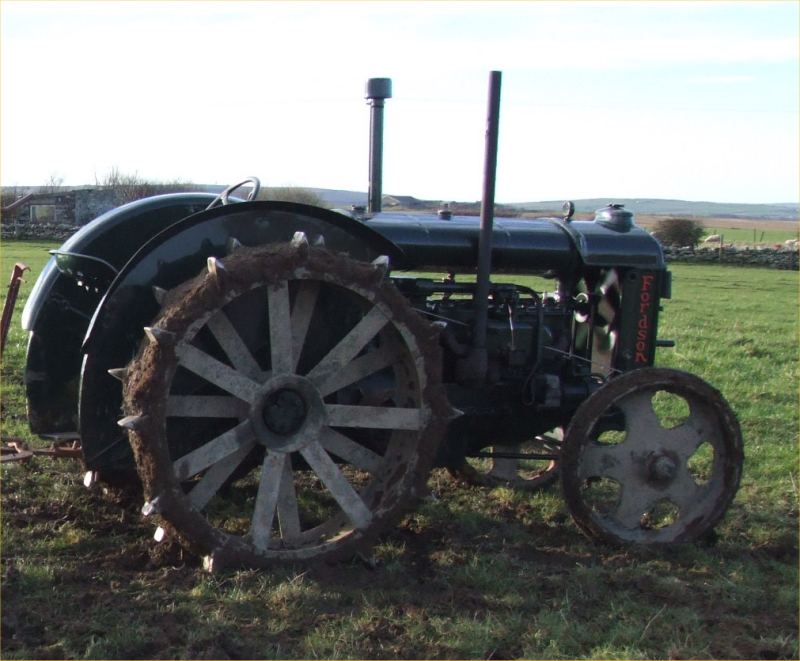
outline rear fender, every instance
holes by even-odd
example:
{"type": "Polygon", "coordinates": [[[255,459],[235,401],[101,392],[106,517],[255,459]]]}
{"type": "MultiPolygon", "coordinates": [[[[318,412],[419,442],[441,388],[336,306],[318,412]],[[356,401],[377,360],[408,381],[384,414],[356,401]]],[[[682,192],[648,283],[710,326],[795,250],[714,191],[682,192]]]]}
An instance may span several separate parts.
{"type": "Polygon", "coordinates": [[[179,193],[146,198],[116,208],[100,216],[75,233],[53,254],[36,281],[22,314],[22,327],[30,333],[24,374],[29,424],[32,432],[38,434],[74,432],[78,429],[78,388],[81,365],[81,346],[92,317],[110,283],[135,252],[152,237],[176,221],[202,210],[216,197],[212,194],[198,193],[179,193]]]}
{"type": "Polygon", "coordinates": [[[120,416],[121,383],[107,373],[109,369],[124,367],[134,357],[144,336],[143,327],[148,325],[160,310],[152,287],[169,290],[197,275],[206,265],[209,257],[224,258],[238,241],[243,247],[290,241],[296,232],[303,231],[311,244],[322,240],[328,249],[346,253],[358,260],[371,260],[382,254],[388,255],[393,264],[403,263],[403,253],[396,245],[362,223],[341,214],[312,206],[286,202],[245,202],[216,208],[195,215],[176,223],[154,237],[135,254],[115,279],[94,314],[84,344],[84,356],[80,385],[79,421],[84,453],[88,467],[93,470],[124,469],[132,466],[132,456],[126,437],[116,423],[120,416]]]}

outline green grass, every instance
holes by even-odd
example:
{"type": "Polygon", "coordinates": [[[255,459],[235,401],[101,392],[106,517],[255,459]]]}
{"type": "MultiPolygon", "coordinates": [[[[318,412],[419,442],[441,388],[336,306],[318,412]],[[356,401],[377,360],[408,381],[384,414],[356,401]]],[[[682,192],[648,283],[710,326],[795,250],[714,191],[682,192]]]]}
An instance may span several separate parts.
{"type": "MultiPolygon", "coordinates": [[[[151,543],[153,526],[138,514],[139,501],[83,488],[78,462],[43,458],[2,467],[2,658],[798,658],[798,273],[722,266],[674,265],[674,299],[665,302],[660,336],[677,340],[676,348],[660,350],[658,363],[695,372],[721,390],[737,412],[745,435],[746,459],[741,489],[713,542],[658,551],[616,549],[587,541],[572,523],[557,489],[530,494],[459,486],[443,470],[433,472],[429,485],[436,499],[426,500],[380,541],[368,556],[331,566],[279,568],[270,572],[230,571],[209,575],[177,547],[151,543]]],[[[19,325],[19,304],[2,368],[2,434],[26,435],[21,379],[25,340],[19,325]]],[[[2,277],[7,278],[14,261],[27,261],[38,274],[50,245],[9,241],[2,246],[2,277]]],[[[19,301],[24,301],[35,277],[29,277],[19,301]]]]}
{"type": "Polygon", "coordinates": [[[725,243],[731,243],[753,245],[764,245],[772,247],[773,245],[782,244],[789,239],[798,239],[798,233],[796,225],[787,222],[787,228],[783,230],[777,229],[767,229],[733,228],[712,227],[706,228],[704,236],[710,236],[716,234],[721,235],[725,243]]]}

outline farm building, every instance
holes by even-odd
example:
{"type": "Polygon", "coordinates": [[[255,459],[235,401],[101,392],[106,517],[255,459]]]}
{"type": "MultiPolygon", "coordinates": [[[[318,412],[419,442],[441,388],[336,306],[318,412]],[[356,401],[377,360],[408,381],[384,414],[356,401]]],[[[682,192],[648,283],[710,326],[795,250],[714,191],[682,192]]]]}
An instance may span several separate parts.
{"type": "Polygon", "coordinates": [[[119,205],[118,194],[116,190],[96,188],[77,188],[43,192],[30,192],[19,195],[12,199],[7,195],[3,195],[2,219],[3,225],[57,225],[82,226],[103,213],[119,205]]]}

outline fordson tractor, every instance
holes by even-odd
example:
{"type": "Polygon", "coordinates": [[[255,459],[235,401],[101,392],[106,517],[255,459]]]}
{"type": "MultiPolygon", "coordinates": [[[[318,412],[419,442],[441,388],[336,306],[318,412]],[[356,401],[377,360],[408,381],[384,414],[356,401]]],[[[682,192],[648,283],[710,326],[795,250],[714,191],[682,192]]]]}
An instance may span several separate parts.
{"type": "Polygon", "coordinates": [[[80,438],[87,481],[142,481],[145,515],[154,517],[157,539],[172,535],[213,567],[331,559],[367,545],[422,495],[432,466],[445,467],[468,482],[532,490],[558,478],[574,522],[588,535],[610,543],[655,545],[694,540],[709,532],[723,515],[737,490],[742,464],[742,437],[734,414],[716,389],[688,372],[653,367],[657,347],[670,345],[657,337],[661,301],[670,296],[670,278],[660,244],[620,205],[609,204],[591,220],[573,220],[574,205],[566,203],[563,217],[531,219],[493,218],[500,75],[491,73],[483,206],[480,218],[449,213],[412,215],[382,211],[380,173],[384,99],[392,96],[389,79],[371,79],[366,86],[372,119],[369,206],[340,212],[291,202],[256,201],[259,184],[254,177],[217,195],[193,192],[150,197],[113,209],[82,228],[53,253],[29,297],[21,322],[29,334],[25,380],[31,430],[42,436],[80,438]],[[539,288],[513,280],[538,275],[539,288]],[[233,194],[249,188],[248,200],[233,194]]]}

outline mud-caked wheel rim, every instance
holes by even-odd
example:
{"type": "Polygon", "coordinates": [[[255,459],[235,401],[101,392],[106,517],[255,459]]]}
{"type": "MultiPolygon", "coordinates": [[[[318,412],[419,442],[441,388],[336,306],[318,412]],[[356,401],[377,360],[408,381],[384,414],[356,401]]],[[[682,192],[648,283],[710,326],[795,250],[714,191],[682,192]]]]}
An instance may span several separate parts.
{"type": "Polygon", "coordinates": [[[459,465],[448,468],[452,475],[468,484],[490,488],[499,487],[507,487],[521,491],[534,491],[551,485],[558,477],[559,464],[563,430],[559,427],[521,443],[496,445],[485,448],[484,453],[488,456],[466,457],[459,465]],[[500,454],[513,455],[507,457],[491,456],[500,454]]]}
{"type": "Polygon", "coordinates": [[[413,501],[427,477],[449,410],[438,379],[439,355],[433,332],[384,277],[386,270],[304,245],[239,250],[223,261],[210,258],[207,271],[168,294],[160,315],[149,328],[140,353],[126,369],[123,426],[127,426],[147,498],[145,511],[159,515],[164,527],[215,566],[241,565],[264,566],[274,562],[335,558],[369,542],[413,501]]]}
{"type": "Polygon", "coordinates": [[[738,488],[743,459],[742,437],[736,417],[719,392],[695,375],[672,369],[645,368],[619,376],[602,387],[579,407],[566,433],[561,459],[561,474],[565,500],[576,523],[587,534],[613,543],[655,545],[696,540],[714,527],[725,513],[738,488]]]}

